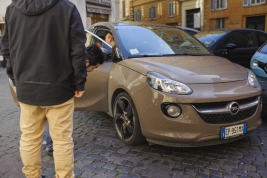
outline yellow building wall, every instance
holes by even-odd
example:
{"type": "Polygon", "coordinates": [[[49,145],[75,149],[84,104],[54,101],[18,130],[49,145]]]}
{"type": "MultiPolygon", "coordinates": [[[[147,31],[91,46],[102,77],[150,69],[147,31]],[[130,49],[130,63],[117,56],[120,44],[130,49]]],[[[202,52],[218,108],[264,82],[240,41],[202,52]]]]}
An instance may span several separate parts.
{"type": "Polygon", "coordinates": [[[178,1],[170,0],[135,0],[134,2],[133,0],[134,18],[134,22],[135,20],[135,11],[139,9],[141,9],[141,20],[142,22],[155,23],[161,24],[176,25],[181,21],[180,3],[178,1]],[[149,17],[149,8],[152,6],[156,6],[157,12],[156,19],[154,20],[150,20],[149,17]],[[169,7],[169,2],[175,2],[175,16],[173,17],[169,17],[169,12],[168,5],[169,7]]]}
{"type": "MultiPolygon", "coordinates": [[[[204,7],[204,28],[205,30],[212,29],[216,27],[216,19],[219,18],[225,18],[225,28],[246,28],[246,18],[249,17],[267,15],[267,3],[262,5],[255,5],[251,6],[243,7],[243,0],[228,0],[228,2],[227,9],[223,10],[210,11],[210,0],[205,0],[204,7]]],[[[265,31],[267,28],[267,16],[265,19],[265,31]]]]}
{"type": "Polygon", "coordinates": [[[131,9],[132,1],[128,0],[125,0],[125,17],[123,17],[123,7],[122,7],[123,5],[122,0],[120,0],[120,20],[122,21],[126,20],[130,20],[130,15],[131,11],[130,11],[131,9]]]}

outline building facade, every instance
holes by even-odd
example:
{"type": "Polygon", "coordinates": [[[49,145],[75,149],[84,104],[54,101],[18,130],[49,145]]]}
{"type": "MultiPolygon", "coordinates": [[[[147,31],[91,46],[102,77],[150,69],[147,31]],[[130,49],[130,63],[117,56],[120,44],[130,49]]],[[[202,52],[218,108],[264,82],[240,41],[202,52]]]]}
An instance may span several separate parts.
{"type": "Polygon", "coordinates": [[[207,29],[220,28],[251,28],[266,31],[267,27],[267,21],[266,17],[267,13],[267,7],[266,0],[205,0],[204,11],[204,29],[209,30],[207,29]]]}
{"type": "Polygon", "coordinates": [[[129,2],[126,0],[121,0],[121,3],[126,5],[121,5],[122,10],[121,17],[125,14],[127,19],[134,21],[138,21],[156,23],[171,25],[176,26],[183,26],[197,29],[198,30],[202,30],[204,25],[204,0],[129,0],[129,2]],[[122,12],[124,8],[127,12],[122,12]],[[133,16],[131,19],[131,14],[133,16]],[[129,19],[128,17],[129,14],[129,19]]]}
{"type": "Polygon", "coordinates": [[[181,26],[183,26],[196,29],[199,30],[203,30],[204,26],[204,0],[178,0],[181,4],[181,26]]]}
{"type": "Polygon", "coordinates": [[[177,1],[171,0],[133,0],[135,1],[130,1],[130,16],[131,14],[131,9],[133,13],[133,21],[151,22],[152,23],[164,24],[176,26],[181,25],[181,18],[180,3],[176,0],[177,1]]]}
{"type": "Polygon", "coordinates": [[[111,0],[86,0],[86,13],[87,23],[87,27],[92,24],[99,22],[102,22],[109,21],[109,17],[111,14],[111,0]]]}
{"type": "Polygon", "coordinates": [[[133,8],[132,4],[133,6],[133,1],[131,0],[120,0],[120,20],[123,21],[133,21],[133,8]]]}
{"type": "MultiPolygon", "coordinates": [[[[76,5],[79,11],[85,28],[86,28],[91,25],[98,22],[109,21],[118,21],[120,20],[120,16],[119,12],[120,12],[119,6],[120,0],[69,0],[72,2],[76,5]]],[[[4,30],[4,28],[6,7],[10,4],[11,4],[11,0],[0,0],[0,35],[1,37],[4,30]]]]}
{"type": "Polygon", "coordinates": [[[1,37],[4,31],[4,29],[5,17],[6,7],[11,4],[11,0],[0,0],[0,35],[1,37]]]}

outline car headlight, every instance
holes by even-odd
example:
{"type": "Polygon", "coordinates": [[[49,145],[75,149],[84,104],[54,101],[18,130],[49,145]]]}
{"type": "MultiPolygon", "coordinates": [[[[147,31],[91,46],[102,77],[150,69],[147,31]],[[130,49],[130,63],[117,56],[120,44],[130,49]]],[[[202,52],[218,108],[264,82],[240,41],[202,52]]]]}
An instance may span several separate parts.
{"type": "Polygon", "coordinates": [[[191,88],[184,84],[170,79],[158,73],[154,72],[148,72],[147,77],[147,81],[149,86],[157,90],[173,94],[184,95],[188,95],[192,93],[193,92],[191,88]]]}
{"type": "Polygon", "coordinates": [[[253,68],[254,67],[258,67],[258,61],[257,60],[253,60],[252,63],[253,68]]]}
{"type": "Polygon", "coordinates": [[[257,88],[259,85],[258,81],[255,74],[251,71],[248,69],[247,68],[248,72],[248,81],[251,86],[255,88],[257,88]]]}

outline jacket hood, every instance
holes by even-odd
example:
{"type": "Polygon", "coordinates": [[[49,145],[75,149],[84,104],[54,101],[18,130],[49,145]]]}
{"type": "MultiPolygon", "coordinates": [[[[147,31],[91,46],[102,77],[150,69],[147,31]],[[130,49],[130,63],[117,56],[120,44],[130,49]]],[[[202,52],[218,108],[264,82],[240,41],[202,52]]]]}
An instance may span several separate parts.
{"type": "Polygon", "coordinates": [[[190,84],[194,84],[203,83],[201,84],[210,83],[214,83],[231,82],[238,81],[247,80],[248,73],[246,69],[243,67],[233,63],[226,59],[216,56],[204,56],[200,57],[196,56],[186,56],[184,57],[168,57],[148,58],[144,58],[128,59],[120,62],[120,64],[145,75],[150,71],[156,72],[164,75],[169,78],[183,83],[190,84]]]}
{"type": "Polygon", "coordinates": [[[38,15],[43,13],[49,9],[56,4],[59,0],[12,0],[12,3],[15,8],[22,13],[26,15],[38,15]]]}

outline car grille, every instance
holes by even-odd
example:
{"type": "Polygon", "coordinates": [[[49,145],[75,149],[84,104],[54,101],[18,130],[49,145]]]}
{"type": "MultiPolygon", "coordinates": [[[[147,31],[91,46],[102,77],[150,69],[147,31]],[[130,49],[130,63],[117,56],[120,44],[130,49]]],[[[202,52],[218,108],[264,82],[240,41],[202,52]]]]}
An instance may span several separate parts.
{"type": "Polygon", "coordinates": [[[258,61],[258,65],[263,71],[264,69],[264,71],[267,75],[267,63],[265,63],[258,61]]]}
{"type": "Polygon", "coordinates": [[[192,104],[193,108],[194,107],[198,114],[204,122],[211,124],[220,124],[231,123],[239,121],[244,120],[254,115],[257,109],[259,100],[259,96],[240,100],[238,100],[234,101],[237,102],[242,109],[240,109],[238,113],[235,115],[231,114],[229,110],[227,109],[227,105],[233,101],[224,102],[210,103],[202,103],[192,104]],[[243,108],[241,107],[244,106],[243,108]]]}

